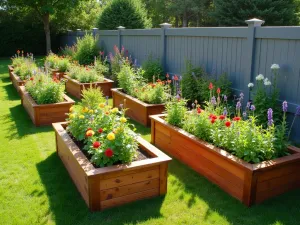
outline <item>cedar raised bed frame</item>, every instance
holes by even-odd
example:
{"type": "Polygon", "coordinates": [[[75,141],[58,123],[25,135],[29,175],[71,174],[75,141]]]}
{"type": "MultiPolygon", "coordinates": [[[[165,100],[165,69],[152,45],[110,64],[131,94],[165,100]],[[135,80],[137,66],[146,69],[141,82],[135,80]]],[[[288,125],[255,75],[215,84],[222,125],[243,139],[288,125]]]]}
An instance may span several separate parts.
{"type": "Polygon", "coordinates": [[[21,102],[24,107],[28,113],[32,121],[35,125],[35,126],[50,125],[53,123],[58,122],[64,122],[67,117],[66,113],[68,113],[70,108],[74,103],[74,101],[66,95],[64,95],[64,102],[52,104],[46,104],[38,105],[25,89],[25,87],[21,85],[20,89],[21,97],[21,102]]]}
{"type": "Polygon", "coordinates": [[[148,104],[141,101],[131,96],[124,93],[123,93],[121,88],[117,88],[110,90],[112,91],[113,105],[114,107],[118,107],[121,105],[119,104],[124,104],[124,100],[126,99],[126,103],[125,108],[127,108],[126,115],[127,116],[132,119],[144,125],[149,127],[151,125],[151,121],[149,117],[150,115],[154,115],[163,113],[165,110],[165,104],[148,104]]]}
{"type": "Polygon", "coordinates": [[[59,78],[59,80],[63,78],[64,78],[64,77],[66,73],[65,72],[61,72],[57,70],[51,70],[52,74],[52,77],[57,77],[58,80],[59,78]]]}
{"type": "Polygon", "coordinates": [[[179,128],[170,125],[163,119],[166,115],[156,115],[151,117],[152,122],[151,131],[152,144],[163,150],[181,161],[220,187],[225,191],[248,206],[259,203],[265,200],[293,189],[300,188],[300,149],[292,146],[289,149],[291,155],[276,159],[255,164],[251,164],[244,161],[221,149],[201,140],[179,128]]]}
{"type": "Polygon", "coordinates": [[[21,95],[20,88],[18,87],[23,86],[24,86],[25,82],[25,81],[20,78],[20,77],[15,74],[13,70],[9,72],[10,78],[12,82],[13,85],[20,95],[21,95]]]}
{"type": "Polygon", "coordinates": [[[54,123],[53,126],[56,136],[56,140],[57,152],[82,197],[91,211],[97,211],[142,199],[162,195],[167,192],[167,178],[168,164],[171,159],[152,145],[140,137],[138,138],[139,146],[154,158],[133,162],[130,164],[125,164],[101,168],[95,168],[89,161],[83,153],[73,141],[65,129],[68,123],[54,123]]]}
{"type": "Polygon", "coordinates": [[[8,65],[8,68],[10,77],[11,79],[11,72],[15,71],[14,70],[14,67],[12,65],[8,65]]]}
{"type": "Polygon", "coordinates": [[[101,89],[104,96],[108,96],[110,97],[112,96],[111,89],[113,86],[114,81],[104,78],[104,81],[102,82],[88,83],[80,83],[79,81],[72,79],[67,75],[66,75],[63,77],[67,79],[66,86],[66,91],[77,98],[80,99],[82,98],[82,91],[84,88],[89,89],[92,84],[92,87],[98,87],[101,89]]]}

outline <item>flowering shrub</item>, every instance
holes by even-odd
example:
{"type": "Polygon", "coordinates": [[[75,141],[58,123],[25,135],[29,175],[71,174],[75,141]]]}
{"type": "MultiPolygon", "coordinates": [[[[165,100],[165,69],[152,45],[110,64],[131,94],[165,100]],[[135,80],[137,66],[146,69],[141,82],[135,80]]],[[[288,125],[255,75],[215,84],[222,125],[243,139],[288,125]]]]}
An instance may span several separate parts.
{"type": "Polygon", "coordinates": [[[97,73],[104,75],[108,75],[109,69],[107,62],[107,58],[103,56],[104,52],[100,52],[100,57],[98,58],[95,57],[94,65],[94,69],[98,72],[97,73]]]}
{"type": "Polygon", "coordinates": [[[75,54],[76,50],[76,45],[74,45],[70,47],[68,46],[63,47],[65,48],[60,48],[60,50],[59,55],[64,56],[71,57],[69,58],[74,59],[75,54]]]}
{"type": "Polygon", "coordinates": [[[148,59],[142,64],[142,68],[145,72],[144,71],[143,77],[149,82],[151,82],[153,80],[153,76],[159,78],[157,79],[162,79],[163,71],[163,69],[159,60],[158,59],[154,60],[151,54],[148,59]]]}
{"type": "Polygon", "coordinates": [[[169,97],[169,86],[168,82],[165,82],[158,79],[155,83],[155,76],[153,79],[153,83],[148,84],[144,81],[143,76],[144,71],[141,69],[136,69],[131,67],[128,63],[124,63],[120,71],[117,75],[119,86],[128,94],[139,99],[144,102],[152,104],[160,104],[166,102],[169,97]]]}
{"type": "Polygon", "coordinates": [[[91,162],[95,164],[98,167],[103,167],[118,164],[132,162],[137,155],[138,144],[136,140],[136,134],[131,130],[132,125],[128,124],[127,120],[125,117],[125,109],[120,110],[117,108],[112,108],[103,102],[96,106],[95,105],[91,108],[85,107],[80,105],[76,107],[71,107],[68,120],[69,122],[67,129],[70,134],[79,142],[83,143],[83,150],[87,152],[91,162]]]}
{"type": "Polygon", "coordinates": [[[122,68],[123,64],[127,64],[129,65],[131,64],[131,60],[132,59],[128,58],[128,53],[127,49],[126,52],[124,47],[122,47],[121,52],[119,49],[115,44],[114,49],[114,55],[110,51],[109,55],[109,59],[111,68],[112,78],[114,80],[116,80],[117,76],[117,75],[121,70],[121,66],[122,68]]]}
{"type": "Polygon", "coordinates": [[[35,63],[29,60],[25,60],[25,62],[21,64],[14,69],[14,72],[23,80],[25,80],[31,77],[36,73],[37,73],[38,69],[38,68],[35,63]]]}
{"type": "Polygon", "coordinates": [[[101,82],[104,80],[104,76],[96,71],[95,67],[91,66],[87,66],[85,67],[77,65],[73,64],[75,65],[71,65],[68,75],[73,79],[74,79],[82,83],[86,83],[101,82]]]}
{"type": "Polygon", "coordinates": [[[45,63],[46,67],[48,67],[52,69],[57,70],[60,72],[66,72],[69,68],[71,65],[70,59],[69,57],[59,56],[53,53],[50,53],[46,58],[45,63]]]}
{"type": "Polygon", "coordinates": [[[30,79],[26,82],[25,87],[28,92],[31,96],[36,102],[38,104],[45,104],[58,103],[64,101],[64,91],[65,87],[64,83],[59,82],[56,78],[52,79],[51,77],[46,74],[42,73],[39,73],[34,76],[30,77],[30,79]]]}
{"type": "Polygon", "coordinates": [[[167,122],[175,126],[182,127],[185,115],[186,115],[187,110],[186,105],[186,101],[182,99],[176,98],[172,98],[166,105],[166,110],[167,114],[166,118],[165,118],[167,122]]]}

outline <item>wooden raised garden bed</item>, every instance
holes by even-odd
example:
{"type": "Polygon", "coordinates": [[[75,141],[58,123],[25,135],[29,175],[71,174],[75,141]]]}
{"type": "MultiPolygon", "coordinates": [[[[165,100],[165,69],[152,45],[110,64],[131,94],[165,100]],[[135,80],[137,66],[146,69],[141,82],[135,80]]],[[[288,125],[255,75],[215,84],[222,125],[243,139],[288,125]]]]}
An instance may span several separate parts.
{"type": "Polygon", "coordinates": [[[60,80],[60,79],[64,78],[64,77],[66,73],[65,72],[61,72],[57,70],[53,70],[51,71],[52,73],[52,77],[55,77],[60,80]]]}
{"type": "Polygon", "coordinates": [[[167,179],[168,163],[171,159],[152,145],[143,139],[139,137],[138,140],[140,148],[147,152],[153,158],[133,162],[130,164],[117,165],[103,168],[95,168],[89,161],[83,153],[73,141],[65,129],[68,123],[54,123],[53,126],[56,136],[56,140],[57,152],[82,197],[91,211],[97,211],[142,199],[162,195],[167,192],[167,179]]]}
{"type": "Polygon", "coordinates": [[[24,86],[25,82],[24,80],[23,80],[12,71],[10,73],[10,78],[14,87],[15,87],[19,94],[21,95],[20,88],[18,87],[23,86],[24,86]]]}
{"type": "Polygon", "coordinates": [[[114,81],[104,78],[104,81],[102,82],[88,83],[81,83],[78,81],[70,78],[70,77],[66,75],[63,77],[67,79],[66,86],[66,91],[77,98],[80,99],[82,98],[82,91],[85,87],[85,89],[89,89],[92,84],[92,87],[99,87],[102,91],[104,96],[108,96],[110,97],[112,96],[111,91],[111,89],[113,86],[114,81]]]}
{"type": "Polygon", "coordinates": [[[156,115],[151,117],[152,122],[151,131],[152,144],[181,161],[220,187],[225,191],[248,206],[256,204],[292,189],[300,188],[300,149],[295,147],[288,147],[291,155],[276,159],[255,164],[251,164],[244,161],[225,151],[199,139],[181,129],[168,124],[164,119],[164,115],[156,115]]]}
{"type": "Polygon", "coordinates": [[[12,65],[8,65],[8,69],[10,77],[11,79],[11,72],[15,71],[14,70],[14,67],[12,65]]]}
{"type": "Polygon", "coordinates": [[[141,101],[131,96],[124,93],[121,88],[116,88],[111,90],[112,91],[113,105],[114,107],[118,107],[121,105],[119,104],[124,104],[124,100],[126,99],[126,104],[125,108],[127,108],[126,115],[127,116],[132,119],[144,125],[149,127],[151,125],[151,121],[149,117],[150,115],[154,115],[163,113],[165,110],[165,104],[148,104],[141,101]]]}
{"type": "Polygon", "coordinates": [[[48,104],[38,105],[25,89],[25,87],[21,85],[20,89],[21,95],[21,102],[24,107],[28,113],[33,123],[37,126],[47,125],[51,125],[52,123],[65,121],[67,117],[66,113],[68,113],[70,108],[74,103],[74,101],[66,95],[64,95],[64,99],[65,101],[60,103],[48,104]]]}

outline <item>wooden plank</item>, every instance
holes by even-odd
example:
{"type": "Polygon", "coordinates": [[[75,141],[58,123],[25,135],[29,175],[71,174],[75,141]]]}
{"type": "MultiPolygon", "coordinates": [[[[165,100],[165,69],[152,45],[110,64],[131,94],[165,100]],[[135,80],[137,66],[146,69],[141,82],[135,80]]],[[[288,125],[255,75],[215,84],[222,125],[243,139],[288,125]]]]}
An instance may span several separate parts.
{"type": "Polygon", "coordinates": [[[120,187],[126,185],[140,182],[149,180],[154,179],[159,177],[159,169],[155,169],[155,170],[146,171],[144,172],[127,175],[114,178],[112,178],[101,181],[100,186],[100,190],[111,189],[109,188],[120,187]]]}
{"type": "Polygon", "coordinates": [[[265,171],[264,173],[260,173],[258,177],[258,181],[259,183],[276,178],[288,175],[289,174],[299,171],[300,171],[300,164],[295,163],[288,166],[280,167],[272,169],[273,170],[265,171]]]}
{"type": "Polygon", "coordinates": [[[160,168],[159,181],[160,195],[166,194],[167,192],[167,185],[168,169],[168,164],[166,163],[162,164],[161,163],[160,168]]]}
{"type": "Polygon", "coordinates": [[[148,190],[141,192],[136,193],[129,195],[124,196],[117,198],[112,199],[104,201],[101,202],[101,209],[104,209],[121,205],[127,203],[143,199],[158,196],[159,194],[159,188],[155,188],[155,189],[148,190]]]}
{"type": "Polygon", "coordinates": [[[109,189],[103,190],[100,191],[100,196],[101,201],[104,201],[123,196],[132,194],[151,189],[158,188],[159,186],[159,179],[151,179],[153,180],[149,180],[136,183],[123,186],[109,189]]]}
{"type": "Polygon", "coordinates": [[[116,177],[128,175],[138,173],[145,172],[151,170],[158,170],[159,168],[159,166],[151,166],[147,167],[138,169],[134,168],[126,170],[119,171],[115,172],[102,174],[100,177],[101,177],[101,180],[106,180],[112,178],[116,178],[116,177]]]}

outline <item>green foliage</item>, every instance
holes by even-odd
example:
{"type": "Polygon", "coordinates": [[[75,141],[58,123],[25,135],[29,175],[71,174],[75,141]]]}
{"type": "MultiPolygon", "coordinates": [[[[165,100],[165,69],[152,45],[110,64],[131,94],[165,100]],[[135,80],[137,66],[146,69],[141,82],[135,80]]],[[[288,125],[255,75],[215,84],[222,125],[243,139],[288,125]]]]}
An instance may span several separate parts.
{"type": "Polygon", "coordinates": [[[87,83],[100,82],[104,80],[104,79],[103,75],[98,73],[93,66],[87,66],[85,67],[77,65],[71,65],[68,74],[71,78],[76,80],[82,83],[87,83]]]}
{"type": "Polygon", "coordinates": [[[210,91],[208,88],[210,83],[215,83],[215,87],[214,93],[218,87],[221,89],[221,94],[230,97],[231,93],[231,84],[226,73],[221,74],[217,80],[210,75],[206,74],[202,68],[193,66],[190,61],[187,61],[186,66],[186,71],[183,75],[182,82],[182,97],[191,101],[197,100],[199,102],[203,102],[208,99],[210,95],[210,91]]]}
{"type": "Polygon", "coordinates": [[[38,70],[38,68],[35,63],[31,60],[26,59],[23,63],[16,67],[14,69],[15,74],[19,76],[22,80],[25,80],[33,76],[38,70]]]}
{"type": "Polygon", "coordinates": [[[61,56],[66,56],[72,58],[70,59],[74,59],[76,50],[76,45],[74,45],[70,47],[68,46],[63,47],[65,48],[60,48],[60,50],[58,54],[61,56]]]}
{"type": "MultiPolygon", "coordinates": [[[[132,125],[127,123],[125,116],[125,110],[120,111],[116,108],[111,109],[111,107],[102,103],[95,109],[79,106],[75,108],[71,108],[71,111],[69,115],[69,124],[67,128],[74,138],[84,143],[84,146],[82,150],[86,151],[89,155],[90,161],[99,167],[103,167],[107,166],[132,162],[137,155],[138,143],[136,139],[136,134],[131,129],[132,125]]],[[[94,99],[83,97],[87,100],[86,105],[94,105],[94,99]],[[93,100],[90,103],[89,100],[93,100]]]]}
{"type": "Polygon", "coordinates": [[[113,53],[109,53],[109,58],[111,69],[111,79],[115,80],[116,82],[117,78],[117,75],[120,71],[123,64],[127,63],[129,65],[131,64],[131,60],[127,57],[126,56],[125,48],[123,46],[120,52],[119,48],[115,45],[114,46],[114,56],[113,53]]]}
{"type": "Polygon", "coordinates": [[[255,18],[259,18],[265,21],[265,25],[281,26],[284,25],[294,25],[298,24],[298,20],[295,9],[296,9],[295,0],[251,0],[253,1],[245,0],[230,0],[226,1],[220,0],[215,0],[215,11],[213,15],[220,25],[231,26],[236,26],[245,25],[245,20],[255,18]]]}
{"type": "Polygon", "coordinates": [[[139,84],[137,83],[140,81],[141,77],[136,76],[138,75],[132,67],[127,63],[123,64],[119,73],[117,73],[117,76],[119,87],[123,89],[123,91],[127,93],[128,94],[133,96],[136,88],[139,84]]]}
{"type": "Polygon", "coordinates": [[[45,64],[50,68],[56,70],[58,70],[60,72],[65,72],[70,68],[71,64],[70,59],[68,57],[60,56],[60,57],[53,53],[51,53],[46,57],[45,64]]]}
{"type": "Polygon", "coordinates": [[[95,57],[98,56],[99,52],[99,47],[98,49],[97,43],[98,39],[93,37],[93,35],[91,34],[87,34],[82,38],[77,38],[76,49],[75,56],[74,54],[74,59],[78,61],[80,65],[89,65],[93,63],[94,63],[95,57]]]}
{"type": "Polygon", "coordinates": [[[98,23],[98,28],[104,30],[115,30],[117,27],[122,26],[126,27],[128,29],[137,29],[148,28],[152,27],[151,22],[147,17],[147,13],[142,3],[138,0],[114,0],[105,7],[103,11],[100,15],[98,23]]]}
{"type": "Polygon", "coordinates": [[[94,68],[97,72],[98,73],[104,75],[108,75],[109,71],[109,68],[106,58],[104,60],[100,60],[102,59],[100,58],[101,59],[97,58],[94,63],[94,68]]]}
{"type": "Polygon", "coordinates": [[[170,89],[169,85],[165,85],[165,83],[161,81],[157,81],[159,82],[148,84],[142,87],[136,87],[134,94],[135,97],[144,102],[152,104],[161,104],[166,102],[170,97],[170,89]]]}
{"type": "Polygon", "coordinates": [[[184,122],[184,118],[187,112],[186,103],[186,102],[184,99],[172,98],[172,100],[167,103],[166,106],[166,111],[167,115],[165,119],[170,124],[181,128],[184,122]]]}
{"type": "Polygon", "coordinates": [[[155,79],[161,79],[161,78],[163,75],[163,69],[159,60],[157,58],[156,60],[150,55],[148,59],[142,65],[142,69],[145,71],[143,75],[146,80],[148,80],[148,82],[152,82],[154,78],[152,77],[155,77],[155,79]]]}
{"type": "Polygon", "coordinates": [[[90,88],[82,90],[82,95],[81,104],[84,108],[85,107],[92,109],[96,109],[99,105],[100,103],[105,102],[105,98],[104,97],[101,89],[99,88],[94,88],[90,87],[90,88]]]}
{"type": "Polygon", "coordinates": [[[65,87],[64,83],[61,83],[58,81],[51,80],[53,79],[47,75],[42,73],[39,73],[33,77],[28,81],[27,81],[25,86],[26,90],[36,102],[38,104],[49,104],[62,102],[64,99],[64,91],[65,87]]]}

